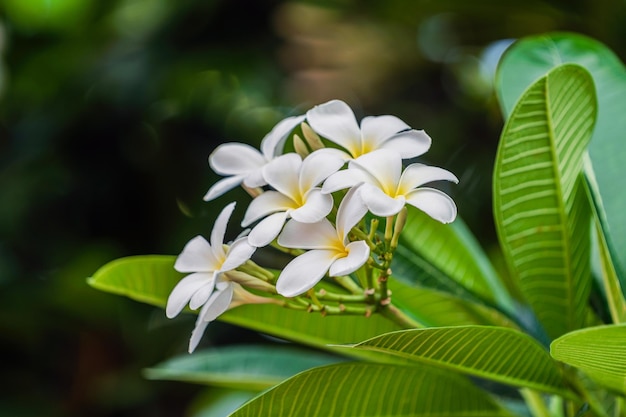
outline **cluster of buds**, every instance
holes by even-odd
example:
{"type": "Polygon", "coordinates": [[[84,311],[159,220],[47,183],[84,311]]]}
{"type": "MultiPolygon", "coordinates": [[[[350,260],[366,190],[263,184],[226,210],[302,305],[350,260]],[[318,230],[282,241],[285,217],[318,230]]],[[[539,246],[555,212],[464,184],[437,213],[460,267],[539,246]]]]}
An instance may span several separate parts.
{"type": "Polygon", "coordinates": [[[166,313],[170,318],[179,314],[187,304],[193,311],[201,307],[190,343],[190,352],[195,349],[207,325],[226,310],[245,303],[275,303],[290,308],[341,314],[368,314],[390,303],[386,282],[391,272],[391,262],[406,216],[406,204],[412,205],[444,224],[455,220],[457,210],[453,200],[441,191],[423,185],[440,180],[458,182],[457,178],[447,170],[414,162],[403,168],[403,160],[418,157],[430,149],[431,139],[424,131],[412,129],[397,117],[389,115],[363,118],[359,125],[350,107],[342,101],[334,100],[313,108],[304,115],[286,118],[277,124],[261,142],[260,151],[246,144],[228,143],[220,145],[209,157],[209,164],[216,173],[225,177],[212,186],[204,198],[208,202],[241,185],[253,198],[244,215],[242,227],[251,227],[226,246],[223,241],[227,224],[235,206],[234,202],[227,205],[216,219],[209,242],[199,236],[188,242],[174,266],[178,271],[189,274],[180,281],[169,296],[166,313]],[[269,245],[297,256],[276,276],[253,262],[251,258],[256,249],[269,245]],[[316,286],[326,275],[347,289],[352,295],[330,293],[323,289],[315,291],[316,286]],[[290,137],[293,141],[294,152],[283,152],[290,137]],[[384,219],[384,230],[378,234],[379,219],[384,219]],[[350,302],[357,303],[357,307],[345,306],[350,302]]]}

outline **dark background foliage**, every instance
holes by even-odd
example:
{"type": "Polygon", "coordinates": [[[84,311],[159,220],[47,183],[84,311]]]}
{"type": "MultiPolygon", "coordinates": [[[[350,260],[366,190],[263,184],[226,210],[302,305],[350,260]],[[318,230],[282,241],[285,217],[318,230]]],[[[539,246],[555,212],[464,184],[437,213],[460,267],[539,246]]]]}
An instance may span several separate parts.
{"type": "MultiPolygon", "coordinates": [[[[225,141],[243,141],[256,145],[279,119],[336,97],[350,102],[358,115],[393,114],[433,136],[433,148],[425,158],[458,174],[462,184],[451,189],[461,215],[488,248],[494,238],[490,207],[491,167],[502,122],[492,90],[493,65],[504,47],[515,38],[555,30],[577,31],[602,41],[625,59],[626,3],[618,0],[438,1],[320,1],[316,2],[217,0],[112,0],[0,0],[0,354],[3,360],[0,415],[182,416],[201,386],[143,380],[141,370],[185,349],[194,318],[165,319],[162,311],[93,290],[84,280],[109,259],[136,254],[177,254],[193,235],[209,233],[214,217],[228,201],[246,198],[236,190],[208,205],[201,198],[217,177],[208,169],[207,156],[216,145],[225,141]]],[[[204,346],[259,340],[260,336],[216,322],[205,335],[204,346]]]]}

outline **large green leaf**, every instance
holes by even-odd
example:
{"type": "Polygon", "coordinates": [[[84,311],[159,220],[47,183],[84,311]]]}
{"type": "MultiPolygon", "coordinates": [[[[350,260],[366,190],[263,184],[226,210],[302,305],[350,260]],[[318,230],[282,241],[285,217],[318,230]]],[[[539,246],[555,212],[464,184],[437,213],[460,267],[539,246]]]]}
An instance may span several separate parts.
{"type": "Polygon", "coordinates": [[[125,296],[141,302],[160,307],[165,307],[169,294],[175,285],[185,275],[176,271],[173,266],[175,261],[175,256],[151,255],[120,258],[110,262],[100,268],[87,280],[88,284],[99,290],[125,296]]]}
{"type": "Polygon", "coordinates": [[[438,416],[458,417],[479,416],[484,417],[509,415],[495,403],[488,395],[457,375],[423,367],[372,364],[368,363],[349,363],[327,366],[310,370],[295,376],[249,402],[232,414],[232,417],[262,416],[267,417],[383,417],[405,417],[438,416]]]}
{"type": "Polygon", "coordinates": [[[516,386],[526,387],[548,392],[563,394],[565,390],[561,372],[557,364],[540,344],[522,332],[506,328],[485,326],[459,326],[398,331],[376,337],[358,344],[354,348],[383,352],[416,362],[429,364],[516,386]]]}
{"type": "Polygon", "coordinates": [[[569,33],[555,33],[525,38],[514,44],[505,54],[499,66],[496,83],[499,99],[505,114],[510,114],[519,96],[529,85],[555,67],[565,63],[576,63],[586,68],[591,74],[596,88],[598,100],[598,117],[589,149],[597,187],[592,188],[594,195],[594,202],[599,212],[602,227],[614,267],[620,279],[622,292],[626,296],[626,211],[626,195],[623,191],[622,180],[625,172],[626,148],[624,144],[624,133],[626,129],[626,120],[623,116],[626,112],[626,68],[616,55],[600,42],[581,35],[569,33]]]}
{"type": "Polygon", "coordinates": [[[402,233],[393,266],[395,275],[405,278],[405,281],[419,282],[422,286],[430,286],[461,296],[467,291],[471,294],[498,306],[508,312],[513,312],[513,303],[508,292],[475,238],[460,218],[453,223],[445,225],[433,219],[421,211],[409,206],[407,221],[402,233]]]}
{"type": "Polygon", "coordinates": [[[412,318],[426,327],[452,326],[472,324],[481,325],[496,325],[517,328],[516,324],[499,311],[485,305],[444,292],[430,288],[406,284],[391,277],[388,284],[392,292],[393,303],[412,318]]]}
{"type": "MultiPolygon", "coordinates": [[[[273,305],[244,305],[228,311],[220,316],[220,320],[286,339],[326,349],[337,349],[328,345],[357,342],[389,331],[398,330],[399,326],[379,315],[375,314],[369,317],[349,315],[343,316],[327,316],[288,309],[272,304],[273,305]]],[[[173,269],[175,256],[158,256],[140,256],[124,258],[113,261],[100,268],[88,281],[90,285],[101,290],[129,297],[136,300],[161,307],[165,306],[169,294],[182,275],[173,269]]]]}
{"type": "Polygon", "coordinates": [[[154,367],[146,369],[144,373],[148,379],[174,380],[199,383],[243,390],[261,391],[279,383],[292,376],[308,369],[341,361],[338,357],[288,346],[248,345],[234,345],[229,347],[216,348],[196,352],[192,355],[187,354],[170,359],[154,367]]]}
{"type": "Polygon", "coordinates": [[[583,370],[596,381],[622,394],[626,394],[626,325],[608,325],[579,330],[567,334],[553,341],[550,347],[552,356],[556,359],[583,370]]]}
{"type": "Polygon", "coordinates": [[[193,401],[186,411],[185,416],[190,417],[226,417],[228,416],[246,402],[258,395],[258,392],[237,390],[217,387],[209,387],[194,398],[193,401]]]}
{"type": "Polygon", "coordinates": [[[581,66],[566,64],[553,70],[546,76],[535,82],[521,97],[506,123],[499,143],[494,172],[494,213],[500,243],[512,276],[518,281],[521,289],[549,336],[553,338],[582,326],[586,316],[587,299],[590,289],[589,241],[590,211],[582,175],[583,154],[590,139],[596,112],[594,85],[589,75],[581,66]]]}

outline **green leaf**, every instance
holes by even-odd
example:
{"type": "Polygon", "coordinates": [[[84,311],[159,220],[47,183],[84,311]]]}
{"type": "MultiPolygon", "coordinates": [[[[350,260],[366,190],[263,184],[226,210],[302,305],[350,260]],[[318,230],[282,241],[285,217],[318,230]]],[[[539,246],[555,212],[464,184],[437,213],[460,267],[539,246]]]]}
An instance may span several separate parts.
{"type": "Polygon", "coordinates": [[[488,395],[457,375],[425,367],[419,367],[362,363],[348,363],[327,366],[310,370],[295,376],[247,403],[233,414],[232,417],[262,416],[267,417],[382,417],[427,417],[438,416],[459,417],[475,416],[488,417],[509,415],[495,403],[488,395]]]}
{"type": "Polygon", "coordinates": [[[602,228],[613,263],[620,280],[622,293],[626,296],[626,214],[626,195],[623,191],[622,179],[625,173],[626,147],[623,142],[623,134],[626,130],[626,120],[623,116],[626,111],[626,68],[616,55],[600,42],[581,35],[569,33],[555,33],[531,37],[518,41],[503,57],[497,75],[497,92],[505,114],[510,113],[517,99],[530,84],[553,68],[564,63],[576,63],[587,69],[591,74],[596,87],[598,104],[598,116],[589,150],[597,186],[592,188],[594,195],[593,199],[600,216],[602,228]]]}
{"type": "Polygon", "coordinates": [[[590,139],[595,119],[596,107],[593,83],[589,75],[581,66],[567,64],[555,69],[532,85],[521,97],[506,123],[499,144],[494,172],[494,213],[499,240],[512,276],[517,280],[523,293],[550,337],[554,338],[583,325],[586,315],[587,298],[590,291],[589,237],[590,223],[590,210],[582,176],[583,154],[590,139]]]}
{"type": "Polygon", "coordinates": [[[416,286],[410,286],[391,277],[388,283],[391,290],[393,303],[405,313],[426,327],[452,326],[472,324],[481,325],[496,325],[515,328],[518,326],[496,309],[444,292],[428,288],[416,286]]]}
{"type": "MultiPolygon", "coordinates": [[[[324,349],[333,350],[338,349],[328,345],[351,343],[367,339],[376,335],[399,329],[400,327],[376,313],[370,317],[349,315],[343,316],[330,316],[287,309],[279,306],[266,304],[267,305],[243,305],[228,311],[218,318],[223,321],[275,336],[324,349]]],[[[111,262],[102,267],[88,280],[89,284],[98,289],[120,295],[127,296],[135,300],[161,307],[165,305],[170,292],[182,276],[172,268],[176,258],[172,256],[155,256],[125,257],[111,262]]]]}
{"type": "Polygon", "coordinates": [[[569,333],[553,341],[550,347],[552,356],[556,359],[578,368],[585,372],[597,382],[624,395],[626,394],[626,325],[607,325],[583,329],[569,333]]]}
{"type": "Polygon", "coordinates": [[[526,387],[548,392],[562,394],[566,392],[564,387],[560,370],[556,363],[539,343],[522,332],[506,328],[485,326],[461,326],[407,330],[388,333],[357,344],[353,348],[371,350],[386,353],[419,363],[425,363],[520,387],[526,387]]]}
{"type": "Polygon", "coordinates": [[[401,235],[400,242],[393,266],[395,275],[406,278],[405,281],[418,282],[422,285],[435,287],[457,295],[463,295],[465,291],[503,309],[509,313],[513,312],[513,303],[509,294],[481,247],[462,220],[458,219],[451,224],[443,224],[433,219],[418,209],[408,206],[409,210],[406,224],[401,235]]]}
{"type": "Polygon", "coordinates": [[[620,283],[614,263],[611,258],[606,237],[602,232],[601,222],[599,218],[598,210],[594,210],[595,228],[594,230],[597,244],[597,258],[599,258],[599,274],[603,282],[604,294],[606,298],[609,311],[612,319],[614,323],[626,323],[626,301],[624,298],[620,283]]]}
{"type": "Polygon", "coordinates": [[[191,355],[187,354],[170,359],[156,366],[145,370],[144,374],[148,379],[173,380],[191,382],[244,390],[260,391],[269,388],[298,373],[308,369],[340,361],[339,357],[307,350],[284,346],[252,345],[235,345],[227,347],[198,351],[191,355]]]}
{"type": "Polygon", "coordinates": [[[245,403],[256,396],[259,392],[235,390],[224,388],[211,387],[202,392],[194,398],[185,415],[189,417],[227,417],[233,412],[245,403]]]}
{"type": "Polygon", "coordinates": [[[171,290],[184,275],[176,271],[173,266],[176,258],[172,256],[156,255],[146,255],[121,258],[110,262],[98,269],[87,281],[90,286],[102,291],[125,296],[137,301],[164,308],[171,290]]]}

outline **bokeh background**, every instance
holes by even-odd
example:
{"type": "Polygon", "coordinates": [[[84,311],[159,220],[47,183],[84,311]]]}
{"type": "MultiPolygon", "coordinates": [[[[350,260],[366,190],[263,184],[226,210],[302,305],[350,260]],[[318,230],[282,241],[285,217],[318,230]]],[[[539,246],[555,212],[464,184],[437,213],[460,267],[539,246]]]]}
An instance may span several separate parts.
{"type": "MultiPolygon", "coordinates": [[[[0,416],[202,416],[201,398],[208,396],[205,388],[181,383],[144,380],[141,369],[185,351],[194,317],[167,320],[161,310],[91,289],[84,280],[100,266],[117,257],[141,254],[177,254],[192,236],[209,233],[214,217],[227,202],[246,197],[236,190],[210,204],[201,201],[205,192],[218,178],[208,169],[207,156],[222,141],[241,141],[256,145],[278,120],[334,98],[346,100],[360,116],[393,113],[415,128],[424,128],[434,140],[425,162],[453,170],[462,182],[451,190],[463,218],[488,249],[494,238],[490,207],[491,168],[502,123],[492,87],[495,66],[502,51],[516,38],[556,30],[576,31],[604,42],[624,60],[626,53],[626,2],[622,0],[436,0],[335,1],[205,0],[0,0],[0,361],[0,416]]],[[[261,340],[262,336],[217,322],[208,329],[203,347],[261,340]]]]}

